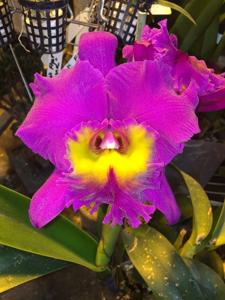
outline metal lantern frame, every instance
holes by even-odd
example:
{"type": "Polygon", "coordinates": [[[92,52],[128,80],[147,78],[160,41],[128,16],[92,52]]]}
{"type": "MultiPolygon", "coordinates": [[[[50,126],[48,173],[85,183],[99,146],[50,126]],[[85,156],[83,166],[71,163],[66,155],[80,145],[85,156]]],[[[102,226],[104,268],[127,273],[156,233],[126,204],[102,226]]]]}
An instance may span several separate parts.
{"type": "Polygon", "coordinates": [[[119,39],[124,43],[130,44],[134,42],[135,38],[135,34],[137,23],[137,14],[139,7],[139,1],[135,2],[131,0],[106,0],[101,3],[102,7],[103,8],[99,10],[102,11],[102,18],[105,22],[104,27],[105,30],[113,33],[118,36],[119,39]]]}
{"type": "Polygon", "coordinates": [[[139,38],[140,32],[140,25],[142,29],[142,27],[145,23],[147,15],[151,15],[150,9],[152,5],[158,1],[154,0],[101,0],[96,0],[97,2],[99,1],[99,15],[100,19],[103,23],[103,30],[109,31],[118,36],[118,37],[123,44],[132,44],[136,38],[139,38]]]}
{"type": "Polygon", "coordinates": [[[0,47],[10,44],[13,40],[14,36],[14,31],[12,19],[12,12],[7,1],[8,0],[1,0],[0,3],[0,47]]]}
{"type": "Polygon", "coordinates": [[[28,39],[32,49],[38,50],[40,53],[44,53],[49,54],[56,53],[61,51],[65,48],[66,40],[67,11],[68,9],[68,0],[49,1],[39,2],[27,0],[19,0],[21,5],[28,39]]]}

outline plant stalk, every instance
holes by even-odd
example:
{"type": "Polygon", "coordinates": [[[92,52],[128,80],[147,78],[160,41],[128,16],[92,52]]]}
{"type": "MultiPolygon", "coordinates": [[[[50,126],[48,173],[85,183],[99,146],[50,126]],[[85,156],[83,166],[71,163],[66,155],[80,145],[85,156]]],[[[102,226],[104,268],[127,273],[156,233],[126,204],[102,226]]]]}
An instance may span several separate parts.
{"type": "Polygon", "coordinates": [[[99,267],[103,268],[107,267],[110,261],[117,241],[122,227],[117,225],[118,226],[107,225],[109,224],[103,224],[102,227],[101,239],[100,240],[97,248],[96,259],[96,265],[99,267]]]}

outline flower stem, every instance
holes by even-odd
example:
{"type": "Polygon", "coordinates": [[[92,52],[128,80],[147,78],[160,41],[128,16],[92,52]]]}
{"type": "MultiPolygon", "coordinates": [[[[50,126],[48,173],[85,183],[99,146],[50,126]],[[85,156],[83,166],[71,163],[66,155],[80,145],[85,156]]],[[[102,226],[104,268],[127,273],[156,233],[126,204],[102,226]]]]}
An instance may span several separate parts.
{"type": "Polygon", "coordinates": [[[97,248],[96,259],[96,265],[99,267],[103,267],[101,268],[107,267],[110,261],[118,238],[122,227],[117,225],[118,226],[107,225],[109,224],[103,224],[102,227],[101,239],[100,240],[97,248]]]}

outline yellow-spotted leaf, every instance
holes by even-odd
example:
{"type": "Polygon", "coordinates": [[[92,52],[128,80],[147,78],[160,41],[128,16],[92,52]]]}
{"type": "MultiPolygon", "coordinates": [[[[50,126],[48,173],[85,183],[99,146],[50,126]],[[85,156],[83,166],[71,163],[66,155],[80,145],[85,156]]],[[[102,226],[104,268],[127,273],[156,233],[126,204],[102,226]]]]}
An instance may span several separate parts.
{"type": "Polygon", "coordinates": [[[157,299],[166,300],[188,300],[193,299],[197,300],[204,299],[199,287],[189,269],[181,257],[171,243],[159,232],[155,229],[147,225],[143,225],[138,228],[139,229],[125,228],[122,234],[127,253],[133,264],[145,281],[157,299]]]}
{"type": "Polygon", "coordinates": [[[217,273],[206,265],[196,260],[191,260],[185,259],[187,265],[188,265],[193,276],[198,283],[203,295],[205,300],[213,300],[211,299],[220,300],[224,300],[225,298],[225,285],[223,281],[217,273]]]}
{"type": "Polygon", "coordinates": [[[27,282],[47,274],[58,270],[64,268],[69,265],[67,262],[53,259],[33,254],[15,249],[10,247],[0,246],[0,293],[4,292],[19,285],[27,282]]]}

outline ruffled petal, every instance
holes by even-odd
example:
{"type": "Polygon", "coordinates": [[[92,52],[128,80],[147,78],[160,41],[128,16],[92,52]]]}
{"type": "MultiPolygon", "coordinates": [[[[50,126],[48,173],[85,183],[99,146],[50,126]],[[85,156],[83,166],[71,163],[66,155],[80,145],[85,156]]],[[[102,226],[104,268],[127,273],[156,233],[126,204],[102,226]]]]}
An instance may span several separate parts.
{"type": "Polygon", "coordinates": [[[115,56],[118,43],[116,36],[108,32],[92,32],[90,33],[84,33],[81,37],[79,43],[79,56],[80,60],[88,60],[93,66],[101,71],[105,76],[109,71],[109,70],[115,66],[115,56]]]}
{"type": "Polygon", "coordinates": [[[177,40],[175,35],[169,33],[167,27],[167,20],[165,19],[158,23],[159,28],[152,28],[146,25],[143,29],[140,41],[134,43],[134,51],[133,49],[134,60],[138,61],[148,59],[160,59],[162,58],[168,62],[173,61],[176,55],[177,50],[176,45],[177,47],[177,40]],[[149,43],[149,47],[142,47],[141,51],[139,51],[137,56],[136,48],[138,50],[138,44],[146,45],[147,41],[149,43]]]}
{"type": "Polygon", "coordinates": [[[89,208],[93,203],[94,205],[91,211],[95,211],[101,204],[108,204],[110,208],[104,219],[103,223],[110,223],[113,225],[122,225],[125,218],[131,226],[135,228],[139,226],[144,218],[147,223],[150,219],[155,210],[155,206],[151,204],[144,204],[137,193],[135,194],[130,191],[124,189],[118,185],[116,178],[111,168],[109,175],[108,181],[103,187],[91,185],[82,189],[82,183],[79,187],[74,193],[74,198],[73,207],[75,211],[84,205],[89,208]]]}
{"type": "Polygon", "coordinates": [[[161,20],[163,21],[158,22],[158,28],[152,28],[146,25],[147,26],[144,26],[141,36],[141,39],[144,40],[152,42],[159,50],[159,52],[161,48],[161,51],[169,50],[171,48],[175,48],[177,44],[177,42],[176,38],[173,34],[169,34],[167,27],[167,19],[161,20]]]}
{"type": "Polygon", "coordinates": [[[170,68],[156,61],[145,61],[143,62],[131,62],[117,67],[110,71],[106,78],[106,82],[109,93],[110,108],[111,118],[120,120],[127,119],[135,119],[139,122],[145,122],[158,132],[162,138],[169,142],[169,144],[174,145],[179,148],[179,144],[189,140],[194,134],[199,132],[198,120],[195,114],[194,109],[198,102],[195,86],[191,84],[182,94],[176,93],[173,87],[172,79],[170,76],[170,68]]]}
{"type": "Polygon", "coordinates": [[[126,193],[120,189],[116,192],[113,200],[114,200],[110,206],[110,210],[109,211],[106,215],[103,221],[104,224],[110,223],[113,225],[122,225],[123,223],[123,219],[127,220],[131,227],[136,228],[142,223],[142,219],[140,218],[143,218],[145,222],[149,222],[150,219],[155,210],[155,206],[153,205],[146,205],[140,202],[136,199],[131,196],[130,194],[126,193]]]}
{"type": "Polygon", "coordinates": [[[159,189],[149,189],[145,191],[145,198],[153,204],[159,211],[163,213],[167,220],[170,225],[174,224],[175,223],[179,220],[180,216],[180,210],[177,204],[174,196],[164,174],[162,174],[161,180],[161,184],[159,189]]]}
{"type": "Polygon", "coordinates": [[[177,51],[177,55],[176,60],[171,64],[172,68],[172,72],[174,79],[174,85],[176,89],[180,92],[181,92],[188,87],[191,81],[194,81],[196,85],[195,85],[198,95],[204,94],[210,87],[209,78],[209,73],[207,68],[204,62],[198,60],[194,57],[189,57],[187,54],[180,51],[177,51]]]}
{"type": "Polygon", "coordinates": [[[199,97],[199,105],[196,109],[201,112],[215,111],[225,108],[225,79],[222,75],[215,74],[213,69],[209,69],[204,61],[200,60],[181,51],[177,48],[177,39],[175,35],[169,33],[167,27],[167,20],[163,20],[158,23],[159,28],[152,28],[146,25],[143,29],[140,41],[135,41],[134,45],[125,46],[123,49],[123,57],[129,61],[158,60],[170,66],[174,81],[174,88],[181,94],[193,81],[195,84],[195,88],[199,97]],[[151,47],[147,46],[147,42],[151,45],[151,47]]]}
{"type": "Polygon", "coordinates": [[[65,207],[69,207],[73,201],[72,192],[69,185],[62,181],[62,176],[56,170],[38,191],[33,196],[30,204],[29,213],[30,218],[31,222],[35,227],[40,228],[44,226],[52,220],[57,216],[63,211],[65,207]]]}
{"type": "Polygon", "coordinates": [[[175,82],[175,88],[180,91],[185,88],[189,85],[191,81],[194,81],[199,97],[199,104],[197,108],[198,111],[203,112],[219,110],[225,108],[225,78],[221,75],[215,74],[213,69],[209,69],[203,60],[199,60],[193,56],[189,56],[186,54],[179,51],[176,59],[176,63],[173,67],[173,74],[175,82]]]}
{"type": "Polygon", "coordinates": [[[23,141],[30,148],[44,158],[49,160],[59,169],[64,170],[70,168],[65,156],[66,152],[66,135],[73,127],[81,122],[92,120],[102,121],[107,115],[108,110],[107,101],[104,85],[104,76],[88,62],[80,62],[72,69],[61,72],[56,78],[46,80],[40,76],[36,79],[34,84],[35,88],[35,92],[38,96],[26,118],[16,133],[23,141]]]}
{"type": "Polygon", "coordinates": [[[134,42],[134,45],[126,45],[123,49],[123,58],[127,59],[127,61],[133,61],[131,60],[138,61],[158,59],[164,59],[164,61],[171,63],[175,58],[177,50],[176,46],[177,42],[176,36],[172,34],[170,35],[167,29],[167,20],[165,19],[158,23],[159,28],[152,28],[148,26],[144,26],[140,40],[134,42]]]}

